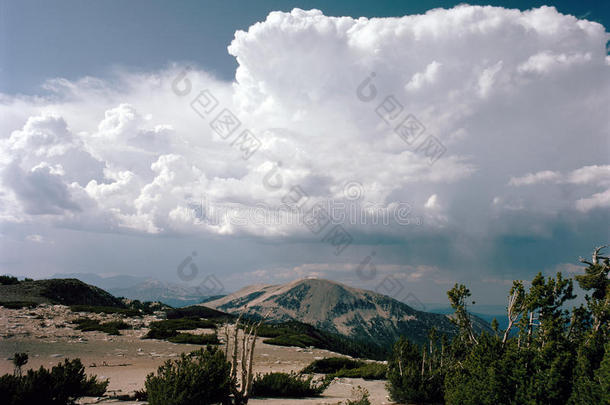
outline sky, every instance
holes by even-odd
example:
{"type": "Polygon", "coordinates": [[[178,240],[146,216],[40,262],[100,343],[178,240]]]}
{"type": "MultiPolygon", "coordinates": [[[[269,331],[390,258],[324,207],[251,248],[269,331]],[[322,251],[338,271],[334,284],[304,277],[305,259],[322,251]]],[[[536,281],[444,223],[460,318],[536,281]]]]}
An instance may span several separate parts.
{"type": "Polygon", "coordinates": [[[423,303],[444,302],[446,292],[455,282],[466,283],[480,303],[503,304],[513,279],[530,279],[538,272],[575,274],[582,271],[577,258],[610,241],[610,155],[608,109],[610,104],[609,9],[605,2],[435,2],[171,2],[0,1],[0,273],[42,278],[58,273],[129,274],[200,286],[205,292],[226,293],[253,283],[282,283],[305,277],[321,277],[423,303]]]}

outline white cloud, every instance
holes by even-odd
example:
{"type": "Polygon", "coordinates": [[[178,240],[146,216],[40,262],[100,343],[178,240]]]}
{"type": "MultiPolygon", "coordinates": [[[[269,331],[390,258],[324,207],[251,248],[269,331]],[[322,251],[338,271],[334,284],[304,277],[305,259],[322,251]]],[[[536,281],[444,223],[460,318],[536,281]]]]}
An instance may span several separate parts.
{"type": "MultiPolygon", "coordinates": [[[[610,183],[610,165],[588,165],[564,174],[558,172],[546,170],[535,173],[529,173],[521,177],[512,177],[508,183],[512,186],[527,186],[545,183],[584,185],[599,187],[607,187],[610,183]]],[[[595,193],[589,197],[578,198],[574,203],[575,208],[581,212],[587,212],[597,208],[605,208],[610,207],[610,188],[604,191],[595,193]]]]}
{"type": "Polygon", "coordinates": [[[559,54],[555,54],[545,51],[532,56],[525,62],[518,67],[518,71],[522,73],[529,73],[531,72],[541,74],[548,73],[555,69],[567,68],[571,65],[588,63],[591,59],[591,54],[589,53],[581,54],[583,53],[576,53],[571,55],[567,55],[563,53],[559,54]]]}
{"type": "Polygon", "coordinates": [[[433,60],[431,63],[426,66],[424,72],[419,72],[414,74],[411,80],[407,83],[406,88],[408,90],[418,90],[427,85],[432,84],[435,82],[442,64],[433,60]]]}
{"type": "Polygon", "coordinates": [[[44,237],[38,234],[31,234],[26,236],[26,239],[29,241],[37,243],[42,243],[45,241],[44,237]]]}
{"type": "Polygon", "coordinates": [[[580,211],[587,212],[596,208],[610,208],[610,189],[603,192],[596,193],[591,196],[587,198],[581,198],[576,201],[576,208],[580,211]]]}
{"type": "Polygon", "coordinates": [[[610,184],[610,165],[603,165],[601,166],[595,165],[591,166],[587,166],[577,169],[573,171],[567,175],[567,180],[569,183],[580,184],[591,184],[606,185],[610,184]]]}
{"type": "Polygon", "coordinates": [[[509,185],[515,186],[530,185],[546,182],[555,182],[561,179],[560,173],[552,171],[547,170],[534,173],[529,173],[524,176],[520,177],[514,177],[509,180],[509,185]]]}
{"type": "Polygon", "coordinates": [[[435,193],[428,198],[428,199],[425,205],[424,204],[425,208],[432,210],[435,210],[440,208],[440,205],[438,201],[438,197],[435,193]]]}
{"type": "MultiPolygon", "coordinates": [[[[533,194],[506,198],[516,188],[506,187],[506,178],[514,173],[531,173],[509,179],[511,187],[543,183],[598,187],[609,184],[607,158],[602,147],[587,154],[572,152],[583,146],[607,143],[608,123],[604,110],[610,100],[605,46],[608,36],[601,25],[558,13],[554,8],[544,7],[523,12],[492,7],[461,6],[448,10],[436,9],[420,15],[383,19],[328,17],[317,11],[272,12],[266,20],[237,33],[228,50],[239,63],[234,84],[218,81],[202,70],[192,69],[187,76],[191,92],[182,97],[171,90],[182,65],[147,74],[120,72],[110,81],[87,77],[74,82],[59,78],[46,83],[53,97],[1,96],[0,112],[12,121],[3,123],[0,143],[1,217],[4,221],[42,221],[51,224],[68,222],[86,228],[157,233],[187,233],[248,234],[262,237],[310,235],[301,224],[201,223],[189,213],[188,202],[204,197],[240,208],[256,209],[258,202],[276,208],[293,186],[301,186],[313,200],[330,198],[345,202],[344,185],[355,180],[363,185],[362,201],[394,207],[406,200],[416,214],[427,215],[425,223],[455,229],[484,226],[485,215],[479,215],[478,222],[465,222],[456,210],[464,206],[481,213],[495,196],[495,208],[517,206],[524,212],[535,206],[533,194]],[[202,118],[191,107],[191,103],[205,88],[221,103],[214,115],[224,107],[235,113],[243,127],[225,141],[209,125],[213,116],[202,118]],[[432,166],[416,144],[405,143],[393,129],[410,113],[426,127],[421,140],[432,134],[448,149],[432,166]],[[262,148],[246,161],[232,141],[246,127],[262,141],[262,148]],[[393,94],[401,112],[387,123],[378,115],[381,103],[393,94]],[[373,71],[374,101],[361,101],[356,90],[373,71]],[[542,166],[556,169],[536,172],[542,166]]],[[[590,189],[589,194],[570,195],[567,205],[557,208],[584,211],[608,206],[608,193],[590,189]]],[[[405,227],[376,227],[374,231],[405,235],[405,227]]],[[[369,225],[355,226],[356,231],[369,232],[369,225]]]]}

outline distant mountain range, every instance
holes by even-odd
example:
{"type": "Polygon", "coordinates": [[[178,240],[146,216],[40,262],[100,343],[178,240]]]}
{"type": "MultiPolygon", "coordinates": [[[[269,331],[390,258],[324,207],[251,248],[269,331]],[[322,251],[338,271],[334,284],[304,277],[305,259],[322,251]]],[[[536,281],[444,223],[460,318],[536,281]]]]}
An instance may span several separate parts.
{"type": "MultiPolygon", "coordinates": [[[[454,334],[456,329],[449,319],[449,315],[438,314],[415,310],[406,304],[384,295],[375,292],[349,287],[336,282],[322,279],[303,279],[281,285],[257,285],[246,287],[230,295],[205,303],[206,306],[234,314],[244,313],[256,316],[268,315],[268,319],[276,321],[294,320],[310,324],[322,330],[343,335],[359,340],[376,342],[380,345],[391,344],[402,335],[413,341],[421,343],[426,341],[428,330],[433,327],[441,333],[454,334]]],[[[491,331],[488,323],[474,315],[473,319],[476,331],[486,330],[491,331]]]]}
{"type": "Polygon", "coordinates": [[[211,297],[203,296],[193,287],[158,280],[151,278],[126,275],[122,275],[103,277],[95,274],[85,273],[72,273],[70,274],[55,274],[50,278],[76,278],[86,283],[103,289],[117,297],[123,297],[143,301],[158,301],[174,307],[182,307],[197,304],[204,302],[211,297]]]}
{"type": "MultiPolygon", "coordinates": [[[[295,329],[291,339],[305,337],[309,342],[322,339],[321,346],[329,345],[336,350],[354,348],[361,344],[388,349],[401,335],[417,343],[424,343],[431,328],[451,336],[456,333],[456,328],[450,321],[450,315],[419,311],[390,297],[371,291],[354,288],[332,281],[321,279],[304,279],[281,285],[256,285],[244,288],[230,295],[213,299],[205,303],[173,311],[174,315],[184,312],[182,316],[194,315],[199,316],[210,308],[236,315],[243,314],[256,318],[268,315],[267,321],[282,323],[284,329],[295,329]]],[[[183,305],[188,302],[190,289],[150,279],[142,281],[130,276],[122,276],[118,279],[71,274],[71,278],[24,281],[11,284],[0,285],[0,305],[17,306],[20,302],[33,304],[48,303],[71,305],[94,305],[124,307],[126,303],[112,295],[149,301],[176,302],[183,305]],[[113,285],[120,280],[136,283],[132,287],[108,288],[108,292],[73,277],[77,276],[99,285],[113,285]]],[[[476,316],[472,316],[475,332],[487,331],[492,332],[488,322],[476,316]]],[[[203,297],[196,296],[191,299],[200,303],[203,297]]]]}

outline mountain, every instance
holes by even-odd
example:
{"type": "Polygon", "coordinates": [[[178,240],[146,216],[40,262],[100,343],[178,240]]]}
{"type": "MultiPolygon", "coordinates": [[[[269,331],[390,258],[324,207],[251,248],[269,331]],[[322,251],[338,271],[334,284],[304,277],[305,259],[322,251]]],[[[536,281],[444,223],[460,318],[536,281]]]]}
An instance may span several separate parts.
{"type": "Polygon", "coordinates": [[[22,281],[14,284],[6,285],[0,285],[0,303],[13,303],[22,302],[39,304],[44,303],[70,305],[83,305],[100,306],[125,307],[125,304],[119,299],[99,288],[85,283],[77,279],[48,279],[44,280],[38,280],[22,281]]]}
{"type": "Polygon", "coordinates": [[[180,307],[187,306],[204,302],[212,297],[203,296],[193,287],[167,282],[145,277],[126,275],[120,275],[105,277],[89,273],[73,273],[71,274],[57,274],[52,276],[52,278],[75,278],[103,289],[118,297],[123,297],[143,301],[158,301],[174,307],[180,307]]]}
{"type": "Polygon", "coordinates": [[[128,287],[116,288],[109,288],[108,291],[116,296],[137,299],[141,301],[158,301],[174,307],[182,307],[205,302],[209,297],[200,294],[195,287],[185,286],[153,279],[150,279],[128,287]]]}
{"type": "Polygon", "coordinates": [[[102,276],[92,273],[63,273],[59,274],[55,274],[50,277],[51,279],[66,278],[71,278],[78,279],[88,284],[96,286],[105,290],[109,290],[113,288],[121,288],[130,287],[143,282],[149,279],[148,277],[125,275],[102,276]]]}
{"type": "MultiPolygon", "coordinates": [[[[441,333],[454,334],[456,329],[447,315],[430,313],[416,310],[407,305],[392,298],[375,292],[349,287],[336,282],[322,279],[304,279],[281,285],[257,285],[246,287],[222,298],[207,302],[206,306],[235,314],[244,313],[257,316],[268,314],[268,319],[276,321],[294,320],[306,323],[325,331],[339,334],[363,341],[374,341],[381,345],[391,344],[402,335],[413,341],[421,343],[426,341],[428,330],[433,327],[441,333]]],[[[489,328],[486,322],[475,318],[476,329],[489,328]]]]}

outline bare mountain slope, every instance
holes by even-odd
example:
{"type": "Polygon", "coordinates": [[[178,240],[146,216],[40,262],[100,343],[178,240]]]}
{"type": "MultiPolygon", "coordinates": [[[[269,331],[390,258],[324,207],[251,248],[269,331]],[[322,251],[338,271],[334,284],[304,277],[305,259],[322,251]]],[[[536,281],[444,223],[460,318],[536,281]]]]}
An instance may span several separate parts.
{"type": "Polygon", "coordinates": [[[205,303],[206,306],[235,314],[243,312],[260,316],[269,313],[269,318],[277,321],[296,320],[310,324],[320,329],[341,334],[358,339],[376,342],[381,345],[392,344],[401,334],[416,342],[424,342],[429,329],[434,326],[440,333],[455,334],[455,328],[446,315],[418,311],[392,298],[375,292],[349,287],[336,282],[322,279],[303,279],[282,285],[255,285],[247,287],[225,297],[205,303]]]}

